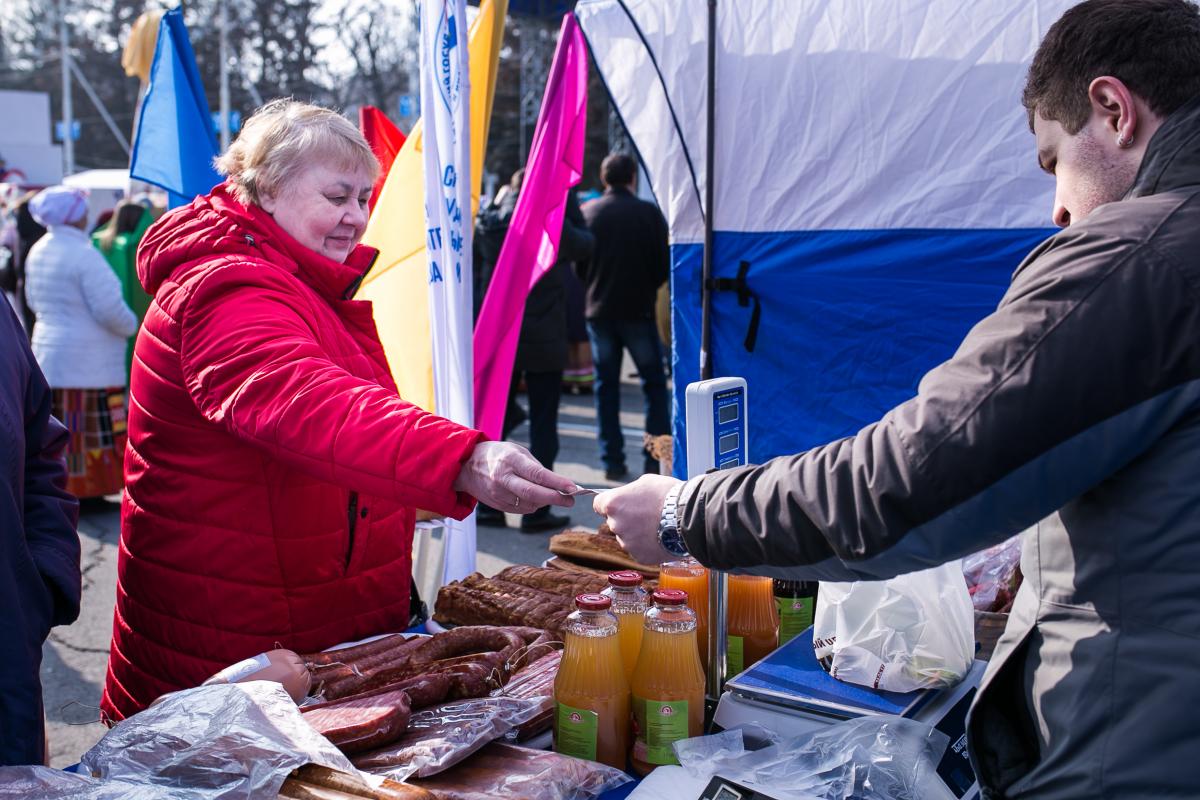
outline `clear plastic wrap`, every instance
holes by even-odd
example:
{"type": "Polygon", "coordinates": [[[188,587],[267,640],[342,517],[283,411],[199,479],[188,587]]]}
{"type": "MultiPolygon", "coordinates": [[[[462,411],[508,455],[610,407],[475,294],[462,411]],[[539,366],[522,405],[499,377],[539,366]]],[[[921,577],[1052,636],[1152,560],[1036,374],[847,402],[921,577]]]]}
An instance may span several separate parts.
{"type": "Polygon", "coordinates": [[[493,743],[484,748],[468,761],[429,779],[416,781],[417,785],[434,792],[440,800],[493,800],[497,798],[521,798],[525,800],[589,800],[632,780],[624,772],[605,765],[556,753],[497,743],[493,743]]]}
{"type": "Polygon", "coordinates": [[[414,775],[428,777],[446,769],[543,713],[554,703],[551,697],[518,698],[498,696],[445,703],[415,712],[410,717],[407,731],[397,742],[353,757],[354,764],[362,769],[400,781],[414,775]]]}
{"type": "MultiPolygon", "coordinates": [[[[786,739],[759,727],[753,731],[754,738],[767,741],[767,746],[751,751],[743,746],[743,731],[735,728],[716,735],[683,740],[675,744],[676,756],[695,784],[718,774],[783,800],[919,800],[945,790],[936,773],[936,765],[950,742],[946,735],[926,724],[894,716],[871,716],[834,724],[812,733],[786,739]]],[[[640,787],[629,797],[668,800],[674,795],[664,795],[659,781],[643,794],[640,787]]]]}
{"type": "Polygon", "coordinates": [[[116,781],[106,781],[42,766],[0,766],[0,798],[7,800],[34,798],[41,800],[204,800],[208,795],[198,792],[153,786],[138,786],[116,781]]]}
{"type": "Polygon", "coordinates": [[[204,686],[169,694],[157,704],[117,724],[81,760],[83,770],[99,780],[194,790],[192,795],[176,791],[174,795],[215,800],[227,798],[273,797],[290,771],[310,762],[346,772],[355,772],[348,759],[304,720],[297,707],[280,684],[264,681],[204,686]]]}
{"type": "Polygon", "coordinates": [[[965,557],[962,562],[962,567],[974,609],[985,612],[1007,612],[1011,610],[1013,601],[1022,579],[1020,570],[1021,548],[1021,535],[1019,534],[1001,543],[965,557]]]}

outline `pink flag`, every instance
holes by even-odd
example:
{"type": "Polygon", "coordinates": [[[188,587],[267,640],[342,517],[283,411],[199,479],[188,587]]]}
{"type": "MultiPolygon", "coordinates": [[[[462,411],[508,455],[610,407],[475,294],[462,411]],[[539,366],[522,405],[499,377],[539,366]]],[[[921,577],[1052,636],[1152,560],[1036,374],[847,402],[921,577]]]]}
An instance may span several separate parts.
{"type": "Polygon", "coordinates": [[[498,439],[502,428],[521,323],[529,290],[556,262],[568,190],[581,179],[585,136],[588,62],[584,39],[573,14],[566,14],[564,19],[533,139],[522,188],[474,332],[475,427],[498,439]]]}

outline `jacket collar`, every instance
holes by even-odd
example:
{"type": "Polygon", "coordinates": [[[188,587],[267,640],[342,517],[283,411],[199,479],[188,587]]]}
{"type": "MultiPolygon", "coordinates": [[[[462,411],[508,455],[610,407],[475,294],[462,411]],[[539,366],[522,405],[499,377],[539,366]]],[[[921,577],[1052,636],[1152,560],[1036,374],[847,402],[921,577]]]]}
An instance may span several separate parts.
{"type": "Polygon", "coordinates": [[[376,249],[360,244],[353,249],[344,263],[332,260],[300,243],[278,225],[270,214],[257,205],[244,205],[227,193],[214,191],[210,196],[214,207],[223,214],[240,218],[248,247],[260,250],[268,260],[291,269],[304,281],[329,300],[351,300],[379,254],[376,249]]]}
{"type": "Polygon", "coordinates": [[[70,239],[74,239],[83,242],[90,243],[90,238],[88,234],[82,230],[72,225],[62,224],[49,225],[47,231],[53,235],[70,239]]]}
{"type": "Polygon", "coordinates": [[[1149,144],[1133,186],[1126,197],[1141,197],[1200,183],[1200,96],[1197,96],[1169,116],[1155,133],[1149,144]]]}

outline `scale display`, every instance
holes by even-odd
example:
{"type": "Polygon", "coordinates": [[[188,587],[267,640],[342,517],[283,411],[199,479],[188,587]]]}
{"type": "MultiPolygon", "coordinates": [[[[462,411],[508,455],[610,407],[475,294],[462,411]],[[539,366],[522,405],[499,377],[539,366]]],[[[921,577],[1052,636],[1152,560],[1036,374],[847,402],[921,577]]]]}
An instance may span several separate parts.
{"type": "Polygon", "coordinates": [[[695,476],[713,469],[725,469],[748,464],[747,443],[747,392],[745,380],[738,378],[718,378],[692,383],[687,387],[685,396],[686,414],[688,476],[695,476]]]}

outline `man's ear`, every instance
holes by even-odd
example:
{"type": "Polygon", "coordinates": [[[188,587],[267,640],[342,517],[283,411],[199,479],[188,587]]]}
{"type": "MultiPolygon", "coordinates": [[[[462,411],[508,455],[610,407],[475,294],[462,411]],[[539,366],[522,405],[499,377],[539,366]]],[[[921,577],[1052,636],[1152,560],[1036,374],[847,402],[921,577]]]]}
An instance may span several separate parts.
{"type": "Polygon", "coordinates": [[[1110,133],[1121,147],[1126,147],[1133,143],[1138,128],[1138,112],[1133,94],[1120,79],[1110,76],[1101,76],[1092,81],[1088,89],[1088,95],[1092,110],[1092,117],[1099,120],[1103,126],[1101,130],[1110,133]]]}
{"type": "Polygon", "coordinates": [[[273,215],[278,203],[278,199],[276,195],[263,192],[259,194],[258,205],[269,214],[273,215]]]}

